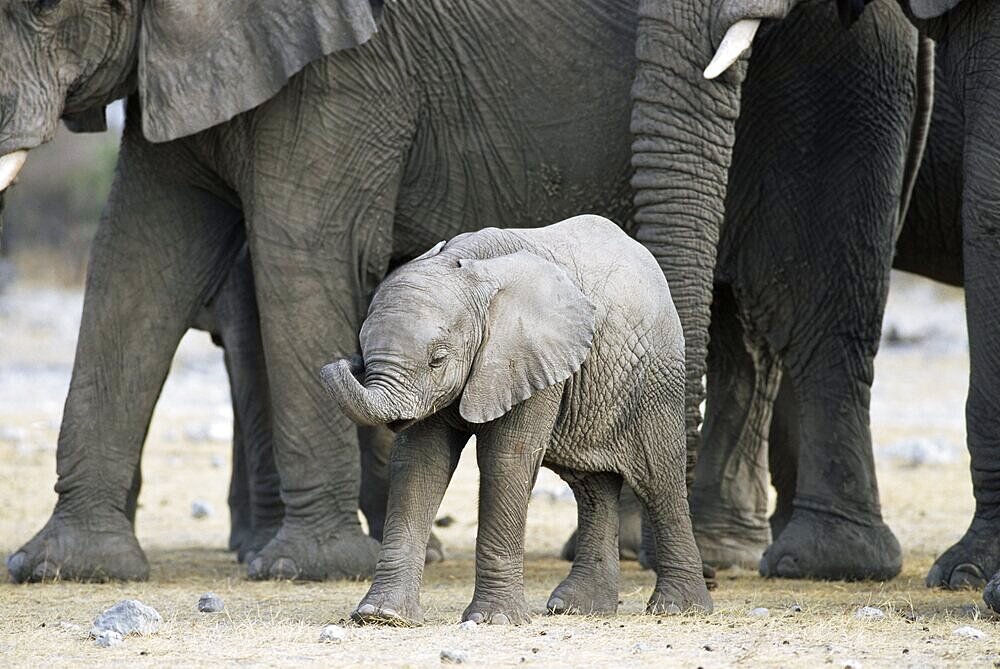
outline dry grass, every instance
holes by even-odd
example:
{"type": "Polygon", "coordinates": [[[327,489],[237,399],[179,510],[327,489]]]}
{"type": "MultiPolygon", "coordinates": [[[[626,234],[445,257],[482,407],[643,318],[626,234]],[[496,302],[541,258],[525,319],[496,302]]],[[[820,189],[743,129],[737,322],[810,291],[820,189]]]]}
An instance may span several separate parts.
{"type": "MultiPolygon", "coordinates": [[[[613,617],[547,617],[540,614],[549,593],[569,568],[553,557],[574,523],[573,504],[540,499],[533,502],[529,519],[527,587],[529,601],[539,615],[525,627],[458,630],[456,623],[472,592],[476,472],[468,452],[440,513],[455,517],[453,526],[438,529],[451,559],[427,569],[423,592],[428,624],[413,630],[351,627],[344,643],[327,645],[317,642],[322,625],[344,619],[366,590],[366,583],[250,583],[224,548],[227,531],[225,500],[228,467],[212,467],[213,458],[229,458],[225,442],[195,442],[175,436],[216,410],[199,413],[197,404],[177,403],[158,412],[144,460],[145,483],[139,515],[139,536],[153,567],[149,583],[14,585],[0,584],[0,665],[53,667],[116,664],[164,666],[191,664],[437,666],[442,648],[468,650],[474,664],[551,666],[662,665],[719,667],[741,663],[753,666],[937,665],[956,666],[994,664],[1000,657],[1000,630],[992,620],[981,618],[979,593],[928,591],[921,582],[934,556],[962,534],[973,506],[966,462],[911,468],[882,463],[879,471],[885,514],[905,548],[905,572],[893,582],[861,584],[767,581],[750,572],[722,573],[713,615],[655,618],[639,614],[652,586],[652,576],[629,563],[623,567],[620,614],[613,617]],[[158,635],[129,639],[119,648],[99,649],[86,637],[90,622],[101,610],[124,598],[137,598],[158,609],[166,621],[158,635]],[[222,614],[199,614],[194,606],[199,595],[211,589],[224,598],[227,608],[222,614]],[[196,497],[206,499],[216,510],[208,519],[192,520],[189,506],[196,497]],[[868,604],[885,609],[884,620],[856,620],[854,610],[868,604]],[[954,636],[955,628],[973,624],[989,635],[983,642],[954,636]],[[748,612],[759,605],[771,609],[769,618],[752,618],[748,612]],[[63,628],[62,622],[83,626],[81,631],[63,628]]],[[[949,412],[962,410],[965,353],[929,356],[917,350],[887,354],[880,361],[873,417],[877,445],[912,436],[939,436],[962,444],[961,420],[951,421],[949,412]]],[[[38,401],[0,402],[0,427],[22,426],[27,434],[21,446],[0,440],[0,554],[12,552],[45,522],[53,503],[55,423],[62,397],[37,397],[38,401]]],[[[73,354],[54,342],[38,354],[42,360],[73,354]]],[[[30,348],[13,334],[10,350],[23,357],[30,348]]],[[[17,361],[0,349],[0,376],[17,361]]],[[[206,355],[216,355],[202,339],[187,343],[206,355]]],[[[27,383],[20,395],[43,392],[27,383]]]]}

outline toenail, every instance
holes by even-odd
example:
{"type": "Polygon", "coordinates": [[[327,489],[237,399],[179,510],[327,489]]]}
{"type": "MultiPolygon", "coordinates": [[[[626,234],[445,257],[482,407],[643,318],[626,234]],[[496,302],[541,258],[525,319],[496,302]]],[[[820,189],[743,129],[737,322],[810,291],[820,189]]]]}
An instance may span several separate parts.
{"type": "Polygon", "coordinates": [[[32,574],[32,578],[39,580],[52,579],[56,577],[58,573],[57,567],[47,560],[45,560],[36,566],[32,574]]]}
{"type": "Polygon", "coordinates": [[[565,608],[565,604],[563,600],[557,597],[554,597],[549,600],[547,607],[551,610],[561,610],[565,608]]]}
{"type": "Polygon", "coordinates": [[[484,620],[484,614],[476,612],[469,615],[466,619],[474,622],[478,624],[482,623],[484,620]]]}
{"type": "Polygon", "coordinates": [[[507,615],[501,613],[497,613],[492,616],[491,620],[491,624],[502,625],[507,625],[511,623],[507,615]]]}
{"type": "Polygon", "coordinates": [[[271,578],[292,580],[298,576],[298,568],[294,561],[288,558],[280,558],[275,561],[270,570],[271,578]]]}

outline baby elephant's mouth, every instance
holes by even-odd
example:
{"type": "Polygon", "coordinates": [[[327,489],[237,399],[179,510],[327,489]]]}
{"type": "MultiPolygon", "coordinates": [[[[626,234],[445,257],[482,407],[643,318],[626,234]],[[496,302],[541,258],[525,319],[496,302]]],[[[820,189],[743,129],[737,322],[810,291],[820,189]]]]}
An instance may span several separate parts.
{"type": "Polygon", "coordinates": [[[404,419],[400,420],[397,420],[387,423],[387,427],[394,433],[398,433],[404,430],[409,427],[416,422],[416,419],[404,419]]]}

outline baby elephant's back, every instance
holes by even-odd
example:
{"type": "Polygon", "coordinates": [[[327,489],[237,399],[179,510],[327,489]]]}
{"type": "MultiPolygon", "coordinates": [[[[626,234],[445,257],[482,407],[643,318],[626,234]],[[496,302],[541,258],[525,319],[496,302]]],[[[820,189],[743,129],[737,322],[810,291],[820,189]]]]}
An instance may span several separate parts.
{"type": "Polygon", "coordinates": [[[583,291],[594,303],[597,309],[597,331],[604,336],[638,343],[640,347],[655,347],[669,357],[683,359],[684,349],[681,327],[665,278],[656,260],[645,247],[630,237],[612,222],[602,217],[588,215],[571,218],[538,231],[551,237],[545,245],[561,250],[554,254],[562,266],[578,283],[583,291]]]}

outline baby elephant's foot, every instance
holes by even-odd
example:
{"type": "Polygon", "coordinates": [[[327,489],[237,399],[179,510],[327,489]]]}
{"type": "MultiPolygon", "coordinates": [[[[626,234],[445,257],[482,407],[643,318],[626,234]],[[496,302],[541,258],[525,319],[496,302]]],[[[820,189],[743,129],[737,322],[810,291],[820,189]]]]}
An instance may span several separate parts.
{"type": "Polygon", "coordinates": [[[709,613],[713,611],[713,603],[706,586],[704,577],[700,575],[692,577],[678,577],[666,579],[660,578],[646,608],[646,612],[652,614],[709,613]]]}
{"type": "Polygon", "coordinates": [[[618,599],[618,585],[617,578],[610,576],[606,578],[585,578],[570,574],[553,592],[548,601],[547,606],[549,613],[556,614],[613,614],[617,611],[618,599]]]}
{"type": "Polygon", "coordinates": [[[499,601],[473,600],[463,613],[462,620],[474,622],[478,624],[512,624],[516,625],[527,624],[531,618],[528,607],[523,595],[499,601]]]}
{"type": "Polygon", "coordinates": [[[415,593],[404,593],[399,590],[375,590],[374,585],[371,591],[366,595],[350,617],[359,624],[375,624],[402,627],[420,626],[423,621],[423,611],[419,604],[415,593]]]}

